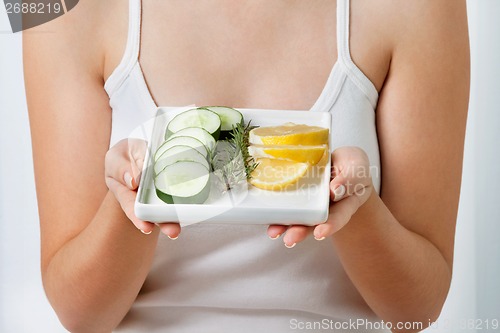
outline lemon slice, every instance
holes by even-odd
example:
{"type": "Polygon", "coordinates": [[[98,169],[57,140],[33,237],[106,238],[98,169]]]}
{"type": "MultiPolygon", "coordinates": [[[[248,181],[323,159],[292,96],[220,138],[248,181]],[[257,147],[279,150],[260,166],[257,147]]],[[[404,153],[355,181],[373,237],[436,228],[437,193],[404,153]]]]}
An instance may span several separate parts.
{"type": "Polygon", "coordinates": [[[285,159],[297,162],[308,163],[311,165],[316,165],[320,161],[324,154],[326,149],[326,145],[305,146],[299,145],[252,145],[248,147],[249,154],[254,158],[264,158],[285,159]]]}
{"type": "Polygon", "coordinates": [[[262,158],[255,161],[259,163],[257,167],[252,173],[249,182],[254,186],[261,189],[279,191],[277,190],[282,190],[295,183],[302,177],[305,175],[309,167],[308,163],[295,162],[286,160],[262,158]]]}
{"type": "Polygon", "coordinates": [[[251,130],[249,136],[249,141],[251,144],[272,145],[320,145],[328,143],[329,133],[329,129],[316,126],[310,126],[301,124],[287,123],[281,126],[261,127],[251,130]]]}

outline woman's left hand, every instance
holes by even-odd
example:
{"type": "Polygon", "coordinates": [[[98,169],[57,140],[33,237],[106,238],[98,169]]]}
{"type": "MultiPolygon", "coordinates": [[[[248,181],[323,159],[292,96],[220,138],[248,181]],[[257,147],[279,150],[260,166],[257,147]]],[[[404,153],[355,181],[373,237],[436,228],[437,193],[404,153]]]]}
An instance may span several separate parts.
{"type": "Polygon", "coordinates": [[[332,154],[332,167],[331,171],[332,177],[330,184],[330,194],[331,202],[328,219],[325,223],[314,226],[293,225],[289,226],[279,225],[270,225],[267,232],[272,239],[276,239],[286,232],[283,238],[286,247],[290,248],[302,241],[311,233],[319,241],[331,236],[347,224],[353,215],[368,199],[373,191],[372,179],[370,173],[370,166],[368,157],[364,151],[357,147],[343,147],[335,150],[332,154]]]}

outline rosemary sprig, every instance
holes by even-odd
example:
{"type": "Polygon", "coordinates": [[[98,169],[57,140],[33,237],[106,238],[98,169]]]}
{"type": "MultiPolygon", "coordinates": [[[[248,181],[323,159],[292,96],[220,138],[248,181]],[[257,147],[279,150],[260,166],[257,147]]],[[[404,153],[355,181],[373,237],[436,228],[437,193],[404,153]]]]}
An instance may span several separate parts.
{"type": "Polygon", "coordinates": [[[239,188],[247,184],[247,180],[251,178],[251,174],[258,164],[254,160],[249,154],[248,150],[249,142],[249,132],[257,126],[251,126],[250,123],[246,126],[239,124],[232,129],[231,136],[228,140],[218,141],[211,155],[211,163],[214,170],[214,174],[217,178],[223,192],[232,189],[239,188]]]}
{"type": "Polygon", "coordinates": [[[241,153],[244,164],[246,176],[247,179],[250,179],[252,173],[258,165],[255,161],[250,155],[248,151],[249,143],[249,134],[251,130],[259,126],[252,126],[251,121],[246,125],[238,124],[233,127],[231,134],[232,138],[229,140],[241,153]]]}

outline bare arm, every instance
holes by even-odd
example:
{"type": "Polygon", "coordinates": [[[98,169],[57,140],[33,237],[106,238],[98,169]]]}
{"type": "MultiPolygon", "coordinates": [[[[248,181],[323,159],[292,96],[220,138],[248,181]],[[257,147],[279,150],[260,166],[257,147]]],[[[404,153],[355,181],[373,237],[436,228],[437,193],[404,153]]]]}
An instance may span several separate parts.
{"type": "Polygon", "coordinates": [[[334,243],[347,272],[367,302],[381,318],[391,321],[421,321],[425,324],[437,318],[447,295],[451,279],[455,226],[459,195],[469,87],[469,52],[465,1],[425,1],[425,4],[410,4],[405,19],[407,26],[394,49],[389,75],[382,91],[377,112],[377,119],[382,165],[382,181],[381,198],[373,194],[346,226],[334,236],[334,243]]]}
{"type": "Polygon", "coordinates": [[[41,27],[24,32],[24,59],[26,86],[31,128],[37,192],[41,227],[42,273],[44,288],[49,299],[64,326],[73,332],[109,332],[119,323],[130,307],[141,287],[149,270],[157,240],[158,230],[147,236],[138,231],[125,215],[119,204],[105,185],[104,160],[108,149],[111,124],[111,112],[103,86],[102,71],[102,54],[99,43],[99,33],[91,16],[78,12],[86,9],[87,1],[63,17],[41,27]]]}
{"type": "MultiPolygon", "coordinates": [[[[381,319],[387,322],[421,322],[424,328],[438,317],[448,292],[451,279],[455,228],[461,177],[463,149],[469,90],[469,50],[465,1],[432,0],[399,3],[397,13],[391,13],[398,18],[397,28],[392,25],[388,37],[394,41],[390,71],[382,89],[377,111],[377,123],[382,165],[382,179],[381,198],[372,191],[371,179],[348,179],[352,182],[364,185],[365,189],[332,205],[329,221],[314,228],[314,235],[318,240],[333,234],[333,243],[347,273],[365,300],[381,319]]],[[[333,152],[333,162],[338,167],[369,167],[366,155],[358,149],[344,148],[333,152]]],[[[285,244],[292,244],[305,238],[308,232],[305,227],[295,226],[289,229],[284,237],[285,244]]],[[[332,191],[345,182],[346,178],[338,177],[331,182],[332,191]]],[[[272,225],[269,231],[270,237],[283,232],[285,228],[272,225]]]]}

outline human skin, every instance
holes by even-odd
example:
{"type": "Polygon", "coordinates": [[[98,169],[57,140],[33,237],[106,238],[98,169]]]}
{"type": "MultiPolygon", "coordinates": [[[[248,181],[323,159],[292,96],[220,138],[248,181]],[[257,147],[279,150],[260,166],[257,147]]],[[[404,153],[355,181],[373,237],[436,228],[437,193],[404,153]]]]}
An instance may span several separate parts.
{"type": "MultiPolygon", "coordinates": [[[[349,182],[363,185],[364,190],[358,193],[348,192],[345,198],[331,205],[328,223],[314,227],[294,226],[269,226],[268,233],[271,238],[284,233],[282,241],[290,247],[311,235],[331,242],[350,278],[370,307],[383,321],[428,322],[438,318],[451,282],[455,225],[460,187],[463,147],[469,88],[469,54],[465,0],[378,1],[352,0],[351,50],[354,61],[373,82],[380,94],[376,117],[382,168],[381,196],[376,195],[369,177],[354,177],[349,182]]],[[[111,112],[103,84],[119,62],[125,45],[127,26],[127,1],[85,0],[63,17],[24,33],[24,60],[41,228],[42,277],[47,296],[64,326],[73,332],[108,332],[118,325],[131,306],[148,274],[160,230],[152,224],[137,220],[130,209],[135,193],[127,187],[123,176],[127,171],[136,176],[126,142],[108,152],[111,123],[111,112]]],[[[144,0],[141,62],[151,93],[158,105],[213,104],[274,109],[309,109],[319,95],[336,58],[335,23],[335,1],[231,1],[177,2],[144,0]],[[201,62],[199,52],[192,52],[194,44],[205,51],[201,62]],[[231,48],[217,47],[230,40],[231,48]],[[198,25],[184,25],[188,21],[197,21],[198,25]]],[[[355,148],[341,148],[332,153],[334,165],[339,168],[368,166],[365,153],[355,148]]],[[[174,238],[181,232],[178,224],[165,224],[160,231],[174,238]]],[[[332,190],[347,182],[344,177],[335,177],[331,185],[332,190]]]]}

